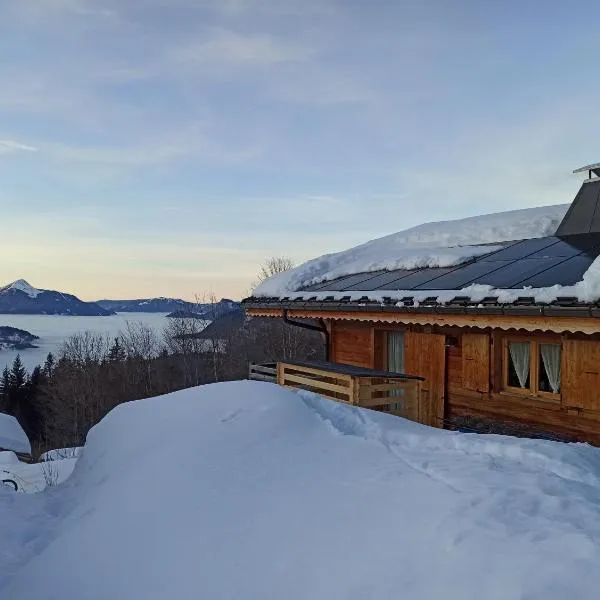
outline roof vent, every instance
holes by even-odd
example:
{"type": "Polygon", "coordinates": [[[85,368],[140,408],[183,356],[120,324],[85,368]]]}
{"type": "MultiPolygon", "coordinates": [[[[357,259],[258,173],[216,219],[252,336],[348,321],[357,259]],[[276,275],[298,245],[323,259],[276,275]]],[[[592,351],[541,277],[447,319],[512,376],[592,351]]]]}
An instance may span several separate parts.
{"type": "Polygon", "coordinates": [[[600,232],[600,163],[596,163],[576,169],[573,173],[578,173],[587,172],[589,177],[582,185],[556,232],[556,235],[560,237],[588,233],[596,233],[600,232]]]}

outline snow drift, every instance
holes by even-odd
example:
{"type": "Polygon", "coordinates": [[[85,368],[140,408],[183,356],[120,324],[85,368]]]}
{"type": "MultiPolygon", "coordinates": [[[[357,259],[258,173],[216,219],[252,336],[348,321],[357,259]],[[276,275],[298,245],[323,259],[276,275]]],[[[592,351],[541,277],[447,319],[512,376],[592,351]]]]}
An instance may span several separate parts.
{"type": "Polygon", "coordinates": [[[494,243],[553,235],[571,205],[563,204],[497,213],[451,221],[428,223],[374,240],[348,250],[323,256],[309,261],[292,270],[278,274],[261,283],[253,292],[253,296],[272,297],[282,297],[308,286],[352,274],[385,270],[454,266],[498,249],[494,243]]]}
{"type": "Polygon", "coordinates": [[[270,384],[240,382],[212,385],[118,406],[92,431],[72,477],[62,486],[29,497],[0,490],[0,597],[15,600],[60,600],[247,599],[443,599],[478,600],[596,598],[600,577],[600,451],[583,445],[462,434],[435,430],[391,416],[337,404],[308,393],[295,393],[270,384]]]}
{"type": "Polygon", "coordinates": [[[29,440],[23,429],[16,418],[13,416],[2,413],[0,413],[0,449],[13,451],[18,453],[27,454],[31,454],[31,448],[29,440]]]}

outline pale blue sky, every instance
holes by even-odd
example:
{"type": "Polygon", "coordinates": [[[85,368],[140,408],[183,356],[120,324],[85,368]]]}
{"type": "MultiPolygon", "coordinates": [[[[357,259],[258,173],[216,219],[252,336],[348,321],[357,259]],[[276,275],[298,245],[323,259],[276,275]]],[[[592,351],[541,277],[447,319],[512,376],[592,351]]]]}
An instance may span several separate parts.
{"type": "Polygon", "coordinates": [[[534,2],[329,0],[1,0],[0,11],[0,284],[23,276],[34,285],[72,291],[86,298],[170,295],[190,298],[211,291],[220,296],[243,297],[263,258],[280,253],[299,261],[424,222],[516,208],[571,201],[580,181],[569,170],[600,159],[596,115],[600,100],[597,60],[600,55],[600,7],[594,2],[534,2]]]}

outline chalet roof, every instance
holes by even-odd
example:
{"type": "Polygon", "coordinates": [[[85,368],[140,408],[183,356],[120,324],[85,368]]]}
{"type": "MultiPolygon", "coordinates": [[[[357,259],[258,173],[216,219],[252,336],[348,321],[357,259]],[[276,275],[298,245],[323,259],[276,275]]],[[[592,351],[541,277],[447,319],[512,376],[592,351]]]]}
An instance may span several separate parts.
{"type": "MultiPolygon", "coordinates": [[[[500,231],[504,238],[496,242],[481,237],[474,253],[469,246],[458,246],[459,260],[444,255],[445,248],[436,248],[442,256],[440,261],[406,259],[407,253],[395,269],[393,259],[380,269],[375,261],[360,272],[347,269],[334,277],[337,254],[310,261],[289,274],[281,274],[256,291],[255,295],[245,301],[246,306],[314,304],[319,303],[338,303],[348,309],[348,304],[378,303],[390,306],[488,305],[537,304],[582,305],[600,304],[600,246],[600,177],[585,181],[570,206],[546,207],[547,213],[531,212],[527,216],[538,220],[535,226],[519,223],[517,227],[505,215],[517,216],[515,212],[489,216],[473,222],[474,228],[494,216],[503,227],[492,227],[489,231],[500,231]],[[511,231],[526,231],[529,225],[532,237],[507,241],[511,231]],[[330,271],[324,274],[318,269],[324,264],[330,271]],[[553,221],[560,213],[562,220],[553,221]]],[[[429,248],[408,243],[409,248],[427,255],[429,248]]],[[[470,220],[465,220],[450,224],[449,231],[454,231],[470,220]]],[[[382,240],[377,240],[345,253],[350,255],[382,240]]],[[[407,247],[399,244],[389,250],[401,255],[407,247]]]]}

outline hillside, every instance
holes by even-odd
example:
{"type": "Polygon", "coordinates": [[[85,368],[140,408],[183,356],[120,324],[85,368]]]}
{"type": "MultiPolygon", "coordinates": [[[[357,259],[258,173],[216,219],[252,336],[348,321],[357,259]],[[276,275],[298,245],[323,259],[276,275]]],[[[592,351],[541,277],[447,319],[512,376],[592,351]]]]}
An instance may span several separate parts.
{"type": "Polygon", "coordinates": [[[5,350],[9,349],[14,350],[20,350],[37,347],[32,342],[40,338],[28,331],[8,326],[0,326],[0,350],[5,350]]]}
{"type": "Polygon", "coordinates": [[[589,446],[436,430],[381,413],[335,403],[306,392],[296,393],[271,384],[235,382],[200,387],[119,406],[91,431],[74,473],[66,484],[28,497],[0,489],[0,598],[48,600],[149,600],[211,598],[278,599],[473,600],[591,600],[598,597],[600,548],[600,450],[589,446]]]}
{"type": "Polygon", "coordinates": [[[107,316],[115,313],[92,302],[85,302],[73,295],[52,290],[38,289],[21,279],[14,282],[0,289],[0,314],[21,314],[87,316],[107,316]]]}

